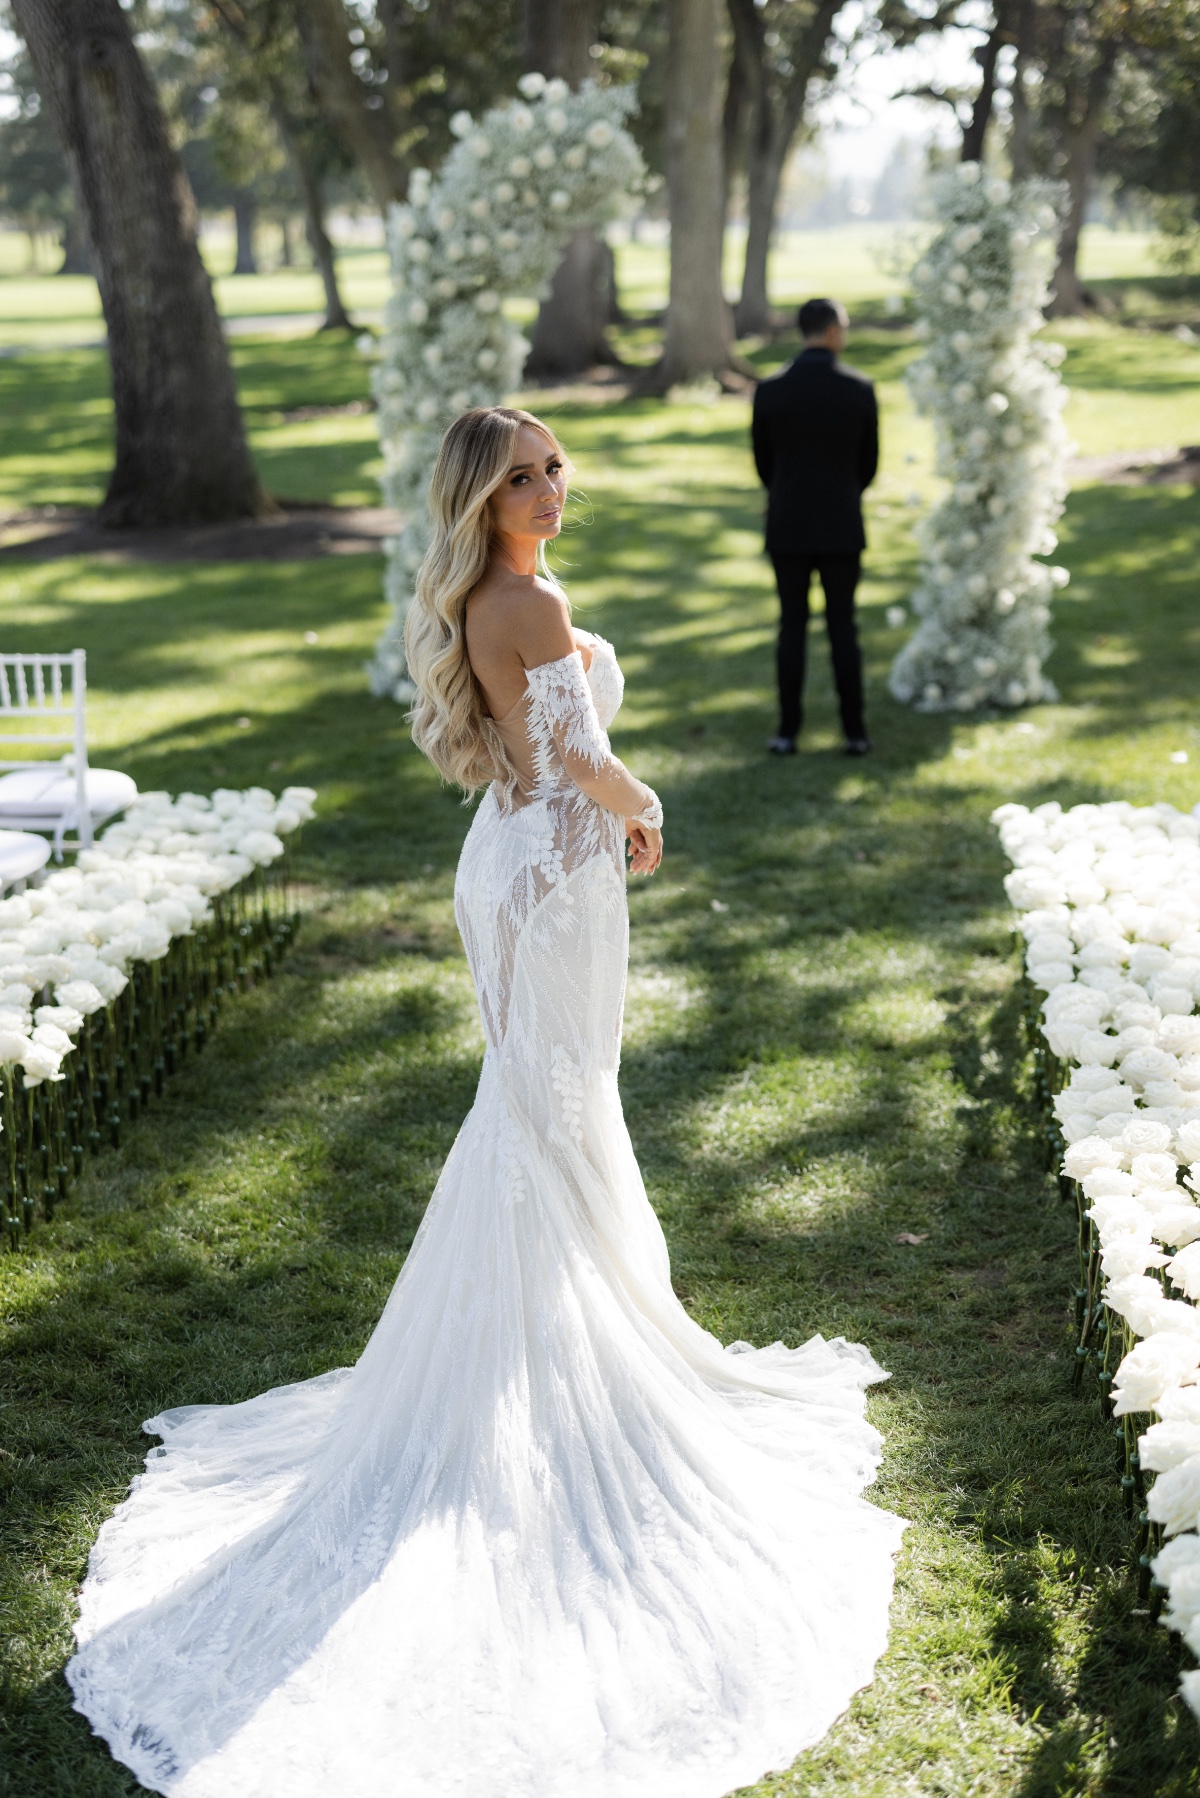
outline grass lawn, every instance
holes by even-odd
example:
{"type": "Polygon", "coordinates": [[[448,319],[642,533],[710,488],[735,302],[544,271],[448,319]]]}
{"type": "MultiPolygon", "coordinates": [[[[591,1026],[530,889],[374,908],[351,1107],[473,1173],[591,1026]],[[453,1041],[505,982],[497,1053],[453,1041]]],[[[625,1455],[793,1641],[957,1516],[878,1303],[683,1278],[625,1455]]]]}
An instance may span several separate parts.
{"type": "MultiPolygon", "coordinates": [[[[695,1316],[724,1339],[800,1341],[816,1329],[866,1340],[894,1376],[870,1401],[888,1446],[878,1499],[912,1519],[900,1568],[892,1641],[878,1678],[820,1747],[754,1789],[755,1798],[1172,1797],[1200,1793],[1200,1734],[1173,1695],[1182,1650],[1136,1610],[1112,1436],[1092,1405],[1069,1397],[1073,1228],[1038,1157],[991,807],[1005,799],[1200,800],[1200,723],[1195,710],[1200,495],[1185,489],[1082,488],[1071,497],[1060,552],[1074,576],[1056,608],[1058,706],[965,721],[912,715],[885,697],[885,670],[901,638],[883,614],[912,584],[909,494],[930,491],[929,439],[902,402],[903,337],[881,332],[861,337],[853,358],[881,382],[886,443],[862,613],[877,756],[859,765],[839,757],[823,646],[815,645],[810,734],[794,762],[767,760],[772,609],[742,403],[557,407],[584,496],[559,556],[581,621],[613,638],[630,682],[615,744],[666,801],[668,856],[660,877],[632,890],[633,964],[622,1086],[635,1142],[671,1246],[677,1288],[695,1316]]],[[[140,1420],[167,1404],[234,1399],[353,1360],[371,1330],[474,1089],[483,1043],[451,910],[452,870],[469,817],[413,751],[397,707],[365,698],[361,667],[382,619],[378,560],[344,557],[305,563],[128,565],[100,559],[0,566],[0,633],[20,647],[87,647],[95,750],[151,788],[311,782],[321,801],[301,851],[307,920],[284,972],[229,1009],[211,1046],[21,1254],[0,1258],[1,1798],[110,1798],[137,1790],[71,1711],[60,1671],[88,1543],[140,1464],[140,1420]]],[[[361,395],[366,369],[348,346],[247,340],[235,352],[266,482],[287,495],[370,498],[375,455],[367,418],[288,421],[287,413],[361,395]]],[[[95,499],[107,464],[105,378],[99,356],[79,351],[0,362],[0,497],[4,504],[95,499]]],[[[1097,325],[1069,333],[1077,435],[1085,452],[1177,439],[1200,380],[1200,351],[1097,325]]]]}

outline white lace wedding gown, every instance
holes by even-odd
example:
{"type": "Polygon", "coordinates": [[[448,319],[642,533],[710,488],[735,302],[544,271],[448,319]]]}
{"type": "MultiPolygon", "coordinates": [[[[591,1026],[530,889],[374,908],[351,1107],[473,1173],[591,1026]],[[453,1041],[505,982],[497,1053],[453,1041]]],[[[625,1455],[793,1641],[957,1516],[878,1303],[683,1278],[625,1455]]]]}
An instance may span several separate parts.
{"type": "Polygon", "coordinates": [[[722,1346],[690,1318],[672,1293],[666,1249],[627,1136],[616,1086],[628,939],[621,820],[582,791],[615,767],[604,731],[621,701],[622,679],[611,649],[597,638],[587,677],[578,654],[530,672],[528,698],[503,731],[527,777],[482,800],[460,859],[455,902],[488,1036],[479,1088],[381,1320],[358,1364],[230,1406],[187,1406],[146,1424],[163,1442],[94,1547],[68,1676],[78,1707],[147,1788],[182,1798],[719,1798],[816,1743],[871,1673],[884,1644],[899,1521],[860,1498],[876,1467],[880,1440],[863,1418],[863,1388],[884,1376],[864,1348],[815,1336],[800,1348],[722,1346]]]}

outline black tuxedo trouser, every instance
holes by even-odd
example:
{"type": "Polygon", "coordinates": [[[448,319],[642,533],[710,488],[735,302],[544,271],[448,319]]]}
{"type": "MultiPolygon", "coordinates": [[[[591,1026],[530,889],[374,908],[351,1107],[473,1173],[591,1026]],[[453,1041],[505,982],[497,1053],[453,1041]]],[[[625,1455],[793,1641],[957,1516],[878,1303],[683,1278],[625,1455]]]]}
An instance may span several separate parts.
{"type": "Polygon", "coordinates": [[[781,619],[777,650],[777,668],[780,703],[779,735],[793,739],[800,731],[803,719],[802,696],[805,676],[810,584],[814,570],[819,574],[826,599],[825,616],[843,731],[847,739],[865,737],[861,659],[855,619],[854,596],[860,572],[860,555],[778,555],[772,555],[781,607],[781,619]]]}

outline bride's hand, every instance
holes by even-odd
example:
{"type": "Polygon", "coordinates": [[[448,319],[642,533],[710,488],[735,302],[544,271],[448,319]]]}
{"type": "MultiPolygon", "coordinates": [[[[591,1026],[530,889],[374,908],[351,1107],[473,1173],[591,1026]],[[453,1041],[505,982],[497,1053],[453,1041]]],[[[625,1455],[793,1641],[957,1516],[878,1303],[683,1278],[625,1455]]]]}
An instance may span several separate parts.
{"type": "Polygon", "coordinates": [[[662,831],[646,825],[628,817],[625,821],[625,831],[630,843],[631,851],[629,866],[629,873],[650,875],[655,872],[661,861],[663,849],[662,831]]]}

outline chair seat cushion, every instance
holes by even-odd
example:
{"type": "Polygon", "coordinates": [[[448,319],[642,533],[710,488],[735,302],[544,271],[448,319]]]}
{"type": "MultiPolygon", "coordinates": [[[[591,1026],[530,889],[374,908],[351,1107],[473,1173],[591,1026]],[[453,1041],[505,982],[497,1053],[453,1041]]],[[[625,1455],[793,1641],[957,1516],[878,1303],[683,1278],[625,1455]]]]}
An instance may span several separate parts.
{"type": "Polygon", "coordinates": [[[0,829],[0,889],[16,881],[29,878],[46,864],[51,854],[51,844],[46,838],[25,832],[0,829]]]}
{"type": "MultiPolygon", "coordinates": [[[[75,777],[58,763],[47,763],[44,768],[23,768],[0,775],[0,819],[43,819],[53,823],[66,812],[73,812],[76,798],[75,777]]],[[[88,809],[93,818],[106,818],[122,810],[137,797],[137,787],[133,779],[120,771],[89,767],[86,779],[88,809]]]]}

